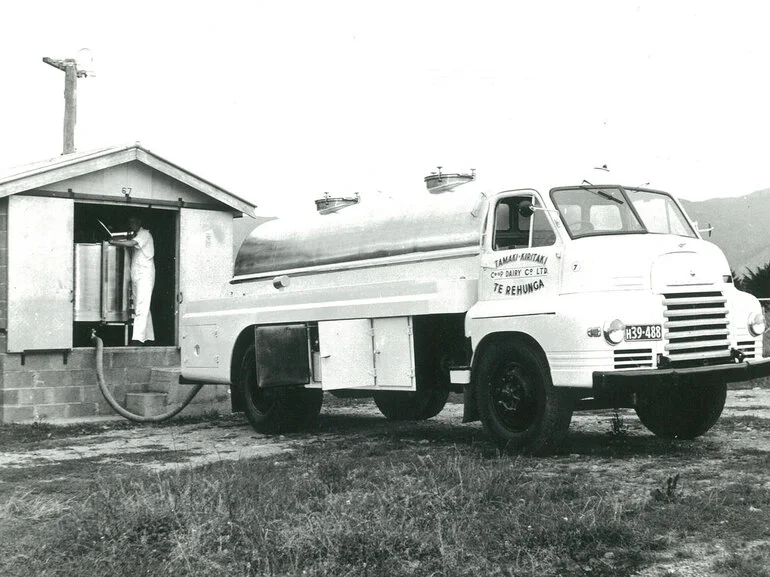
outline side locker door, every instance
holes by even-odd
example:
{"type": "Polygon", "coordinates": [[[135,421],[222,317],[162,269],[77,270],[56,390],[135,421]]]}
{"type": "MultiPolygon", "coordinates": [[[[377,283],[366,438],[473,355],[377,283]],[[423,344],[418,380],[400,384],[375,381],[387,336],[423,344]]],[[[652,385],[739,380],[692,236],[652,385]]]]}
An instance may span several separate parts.
{"type": "Polygon", "coordinates": [[[70,199],[14,195],[9,198],[8,239],[8,352],[22,352],[26,350],[72,349],[74,304],[74,202],[70,199]]]}
{"type": "Polygon", "coordinates": [[[321,367],[322,390],[330,390],[346,388],[372,388],[375,384],[373,330],[371,319],[356,319],[352,320],[318,322],[319,347],[321,367]]]}
{"type": "Polygon", "coordinates": [[[391,318],[373,318],[374,349],[374,364],[376,372],[376,390],[393,390],[416,391],[414,364],[412,326],[410,317],[393,317],[391,318]]]}

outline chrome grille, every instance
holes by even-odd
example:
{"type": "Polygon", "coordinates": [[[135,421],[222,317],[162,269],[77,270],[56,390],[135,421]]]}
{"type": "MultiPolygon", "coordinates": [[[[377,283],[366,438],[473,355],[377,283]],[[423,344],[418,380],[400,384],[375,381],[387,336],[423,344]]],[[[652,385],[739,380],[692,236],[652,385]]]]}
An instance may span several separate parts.
{"type": "Polygon", "coordinates": [[[652,349],[644,349],[641,348],[637,349],[614,350],[614,369],[643,368],[651,368],[653,365],[653,356],[652,349]]]}
{"type": "Polygon", "coordinates": [[[730,343],[727,314],[726,299],[720,291],[694,293],[693,292],[664,294],[664,334],[666,355],[673,362],[696,362],[711,359],[722,359],[730,356],[730,343]]]}
{"type": "Polygon", "coordinates": [[[747,341],[739,341],[737,344],[737,349],[744,354],[746,358],[755,358],[756,354],[756,344],[754,340],[747,341]]]}

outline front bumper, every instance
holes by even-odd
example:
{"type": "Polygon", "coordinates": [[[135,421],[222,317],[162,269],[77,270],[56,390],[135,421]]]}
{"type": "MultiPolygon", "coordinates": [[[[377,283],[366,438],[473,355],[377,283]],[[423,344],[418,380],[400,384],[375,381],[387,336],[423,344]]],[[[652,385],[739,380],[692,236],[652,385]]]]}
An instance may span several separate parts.
{"type": "Polygon", "coordinates": [[[749,380],[770,375],[770,358],[699,367],[617,371],[597,371],[593,373],[593,386],[594,392],[597,397],[626,392],[631,393],[649,389],[653,387],[664,387],[681,385],[688,386],[696,386],[700,383],[727,382],[736,382],[749,380]]]}

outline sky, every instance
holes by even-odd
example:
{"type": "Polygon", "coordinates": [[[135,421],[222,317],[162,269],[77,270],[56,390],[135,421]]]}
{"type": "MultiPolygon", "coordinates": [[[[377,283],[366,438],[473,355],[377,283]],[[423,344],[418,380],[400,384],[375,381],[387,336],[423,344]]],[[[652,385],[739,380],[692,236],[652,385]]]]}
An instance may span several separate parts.
{"type": "Polygon", "coordinates": [[[76,148],[81,151],[137,142],[162,157],[258,205],[257,215],[282,215],[313,208],[313,200],[323,195],[398,198],[423,191],[423,177],[442,165],[444,172],[465,172],[474,167],[480,177],[514,188],[540,183],[571,184],[605,163],[623,184],[646,184],[690,200],[744,195],[770,186],[770,44],[767,33],[770,4],[761,2],[515,1],[218,1],[47,2],[29,0],[4,4],[0,52],[4,57],[0,87],[0,166],[11,166],[58,156],[62,149],[64,73],[42,62],[42,57],[73,58],[85,47],[92,56],[95,75],[79,80],[76,148]]]}

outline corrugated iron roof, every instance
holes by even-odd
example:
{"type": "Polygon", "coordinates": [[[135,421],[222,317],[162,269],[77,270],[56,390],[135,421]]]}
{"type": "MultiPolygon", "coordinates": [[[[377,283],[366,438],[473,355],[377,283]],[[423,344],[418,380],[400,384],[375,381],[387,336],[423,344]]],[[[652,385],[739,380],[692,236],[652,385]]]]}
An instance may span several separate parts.
{"type": "Polygon", "coordinates": [[[45,185],[136,160],[153,168],[192,187],[224,204],[253,217],[256,205],[196,175],[135,143],[130,145],[118,146],[95,150],[65,154],[52,158],[0,171],[0,198],[41,187],[45,185]]]}

